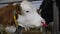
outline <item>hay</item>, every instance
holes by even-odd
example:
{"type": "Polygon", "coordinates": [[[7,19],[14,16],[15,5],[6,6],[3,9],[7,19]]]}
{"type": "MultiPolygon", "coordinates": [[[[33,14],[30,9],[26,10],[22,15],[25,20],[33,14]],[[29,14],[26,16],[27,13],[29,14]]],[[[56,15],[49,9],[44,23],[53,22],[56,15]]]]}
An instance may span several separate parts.
{"type": "Polygon", "coordinates": [[[12,34],[10,32],[6,31],[5,27],[4,26],[0,24],[0,34],[12,34]]]}

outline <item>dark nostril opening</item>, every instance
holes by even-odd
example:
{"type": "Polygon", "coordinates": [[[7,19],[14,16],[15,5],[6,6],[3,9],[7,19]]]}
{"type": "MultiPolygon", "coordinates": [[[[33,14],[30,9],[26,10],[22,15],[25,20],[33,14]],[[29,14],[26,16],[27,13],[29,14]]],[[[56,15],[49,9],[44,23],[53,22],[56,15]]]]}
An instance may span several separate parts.
{"type": "Polygon", "coordinates": [[[41,21],[42,25],[43,24],[45,23],[41,21]]]}

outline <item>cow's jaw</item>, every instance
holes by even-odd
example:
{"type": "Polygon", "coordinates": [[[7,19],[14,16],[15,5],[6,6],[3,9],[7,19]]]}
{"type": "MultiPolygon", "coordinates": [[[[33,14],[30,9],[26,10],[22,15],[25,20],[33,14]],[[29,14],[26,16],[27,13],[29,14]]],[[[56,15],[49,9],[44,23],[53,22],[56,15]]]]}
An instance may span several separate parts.
{"type": "Polygon", "coordinates": [[[43,19],[39,16],[41,15],[35,14],[37,15],[34,14],[30,14],[32,15],[26,15],[24,16],[18,15],[18,17],[17,21],[20,26],[25,27],[33,27],[31,28],[35,27],[38,27],[42,25],[41,20],[43,19]]]}

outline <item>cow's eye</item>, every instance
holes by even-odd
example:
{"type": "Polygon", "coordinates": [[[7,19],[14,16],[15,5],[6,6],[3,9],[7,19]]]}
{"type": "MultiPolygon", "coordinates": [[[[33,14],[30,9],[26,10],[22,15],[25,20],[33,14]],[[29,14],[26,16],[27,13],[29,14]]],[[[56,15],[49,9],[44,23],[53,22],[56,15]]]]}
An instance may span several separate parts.
{"type": "Polygon", "coordinates": [[[28,13],[30,11],[25,11],[28,13]]]}

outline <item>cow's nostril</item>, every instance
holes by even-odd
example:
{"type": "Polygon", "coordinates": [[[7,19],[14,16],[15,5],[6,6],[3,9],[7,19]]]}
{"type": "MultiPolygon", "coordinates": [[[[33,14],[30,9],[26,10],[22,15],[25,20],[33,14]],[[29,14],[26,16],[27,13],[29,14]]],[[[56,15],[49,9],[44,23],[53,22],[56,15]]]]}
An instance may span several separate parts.
{"type": "Polygon", "coordinates": [[[48,27],[47,23],[41,22],[43,27],[48,27]]]}

